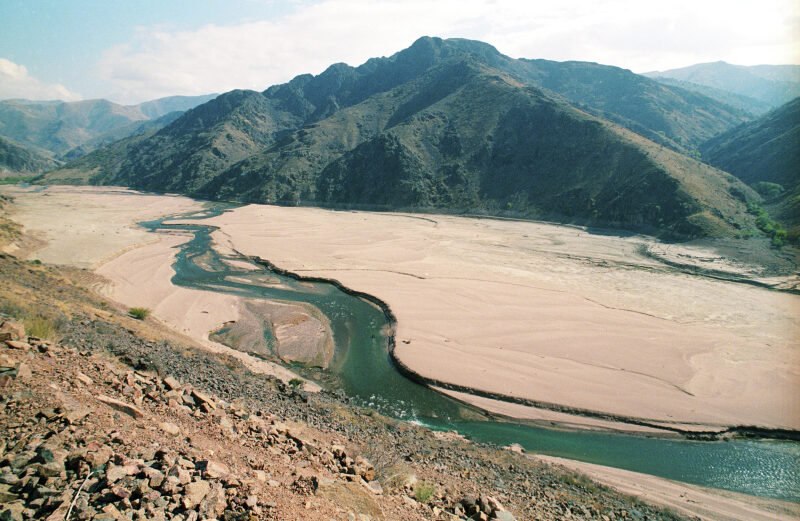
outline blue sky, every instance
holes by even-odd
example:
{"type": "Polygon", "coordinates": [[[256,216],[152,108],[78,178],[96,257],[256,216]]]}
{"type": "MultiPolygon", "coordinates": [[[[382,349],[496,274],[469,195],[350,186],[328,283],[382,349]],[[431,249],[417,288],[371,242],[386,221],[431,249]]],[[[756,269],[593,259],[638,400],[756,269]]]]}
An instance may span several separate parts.
{"type": "Polygon", "coordinates": [[[79,99],[102,97],[126,104],[174,94],[199,94],[245,88],[260,90],[305,72],[319,73],[329,64],[342,61],[356,66],[370,57],[388,55],[406,47],[421,35],[474,38],[489,42],[513,57],[586,60],[621,66],[641,73],[719,60],[748,65],[763,63],[798,63],[798,9],[793,1],[671,0],[668,11],[660,12],[641,0],[562,0],[554,3],[531,0],[282,0],[163,0],[159,1],[67,0],[0,0],[0,98],[79,99]]]}

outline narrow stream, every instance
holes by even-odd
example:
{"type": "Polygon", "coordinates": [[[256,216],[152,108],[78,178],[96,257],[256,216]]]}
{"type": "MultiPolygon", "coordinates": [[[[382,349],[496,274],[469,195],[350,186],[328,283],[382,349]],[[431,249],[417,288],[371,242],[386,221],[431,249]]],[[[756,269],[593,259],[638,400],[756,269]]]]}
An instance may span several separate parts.
{"type": "MultiPolygon", "coordinates": [[[[271,282],[264,283],[265,268],[254,270],[237,269],[224,262],[225,258],[211,249],[210,226],[164,224],[168,219],[140,223],[152,231],[182,230],[192,232],[195,237],[180,248],[174,268],[173,283],[179,286],[234,294],[252,298],[304,302],[319,308],[330,320],[337,352],[330,370],[336,373],[346,394],[357,404],[369,407],[389,416],[422,424],[439,430],[454,430],[474,440],[503,445],[518,443],[531,452],[552,455],[636,471],[684,482],[762,496],[800,502],[800,444],[791,442],[737,440],[724,442],[681,441],[610,433],[551,430],[510,422],[481,420],[478,414],[455,401],[407,379],[397,372],[389,357],[385,316],[375,305],[341,291],[329,283],[300,281],[269,271],[271,282]]],[[[222,213],[226,208],[220,206],[181,218],[202,219],[222,213]]]]}

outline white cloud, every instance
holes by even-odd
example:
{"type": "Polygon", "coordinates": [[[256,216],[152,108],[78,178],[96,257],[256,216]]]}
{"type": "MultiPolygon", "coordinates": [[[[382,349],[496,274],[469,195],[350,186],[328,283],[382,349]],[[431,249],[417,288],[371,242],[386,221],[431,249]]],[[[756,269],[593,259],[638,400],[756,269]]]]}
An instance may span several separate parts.
{"type": "Polygon", "coordinates": [[[374,56],[388,55],[408,46],[421,35],[474,38],[486,41],[510,56],[564,60],[584,60],[628,67],[638,72],[684,66],[704,61],[724,60],[740,64],[800,62],[796,46],[796,8],[787,0],[762,0],[756,3],[713,0],[674,0],[662,11],[654,10],[652,3],[635,0],[563,0],[556,4],[525,0],[384,0],[325,0],[312,4],[300,3],[293,13],[276,20],[266,20],[226,26],[209,25],[194,31],[173,31],[163,28],[142,28],[133,41],[108,49],[96,67],[97,75],[117,89],[109,96],[121,102],[134,102],[175,94],[201,94],[241,88],[260,90],[302,73],[319,73],[329,64],[343,61],[355,66],[374,56]]]}
{"type": "Polygon", "coordinates": [[[0,58],[0,99],[20,98],[36,100],[55,100],[74,101],[82,99],[80,95],[70,91],[62,85],[45,83],[29,75],[26,67],[15,63],[5,58],[0,58]]]}

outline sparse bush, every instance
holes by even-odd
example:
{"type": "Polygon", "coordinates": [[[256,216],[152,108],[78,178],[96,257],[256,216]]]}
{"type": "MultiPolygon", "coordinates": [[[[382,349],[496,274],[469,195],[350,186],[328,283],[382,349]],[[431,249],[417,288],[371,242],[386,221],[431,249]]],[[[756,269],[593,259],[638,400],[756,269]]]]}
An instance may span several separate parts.
{"type": "Polygon", "coordinates": [[[32,180],[33,176],[9,176],[0,178],[0,185],[6,185],[15,184],[32,180]]]}
{"type": "Polygon", "coordinates": [[[55,339],[60,326],[59,322],[56,320],[40,316],[29,317],[24,320],[26,335],[51,340],[55,339]]]}
{"type": "Polygon", "coordinates": [[[784,244],[787,238],[787,233],[779,222],[773,221],[762,207],[754,202],[747,205],[747,211],[756,217],[756,226],[766,235],[771,239],[771,245],[776,248],[781,248],[784,244]]]}
{"type": "Polygon", "coordinates": [[[427,503],[433,496],[435,492],[435,486],[432,484],[424,481],[420,481],[415,485],[414,490],[414,496],[417,501],[423,503],[427,503]]]}
{"type": "Polygon", "coordinates": [[[138,320],[144,320],[151,314],[151,310],[147,308],[139,307],[133,307],[135,308],[130,308],[129,313],[130,316],[138,320]]]}
{"type": "Polygon", "coordinates": [[[593,493],[597,493],[603,489],[597,483],[587,476],[582,474],[568,473],[560,476],[561,481],[568,485],[582,489],[593,493]]]}
{"type": "Polygon", "coordinates": [[[304,386],[304,382],[302,379],[298,378],[293,378],[289,381],[289,385],[294,388],[302,390],[303,386],[304,386]]]}

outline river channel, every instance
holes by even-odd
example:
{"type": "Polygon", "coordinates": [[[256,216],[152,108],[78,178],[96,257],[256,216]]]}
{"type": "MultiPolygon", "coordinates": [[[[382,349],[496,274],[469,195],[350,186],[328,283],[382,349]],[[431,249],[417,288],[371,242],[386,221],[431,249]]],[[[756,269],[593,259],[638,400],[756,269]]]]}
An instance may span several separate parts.
{"type": "MultiPolygon", "coordinates": [[[[800,442],[738,440],[709,442],[680,440],[599,432],[553,430],[512,422],[480,419],[476,412],[437,392],[408,380],[395,369],[388,352],[387,320],[382,311],[372,303],[346,293],[329,283],[302,281],[276,273],[254,263],[255,270],[236,268],[225,262],[226,258],[212,249],[211,226],[168,224],[172,218],[140,223],[154,232],[179,230],[192,233],[194,237],[180,247],[174,267],[173,283],[178,286],[228,293],[250,298],[302,302],[313,305],[328,317],[333,331],[336,353],[331,369],[336,374],[343,390],[353,402],[399,419],[416,422],[439,430],[455,430],[473,440],[503,445],[518,443],[531,452],[557,456],[645,473],[678,481],[761,496],[800,502],[800,442]],[[265,269],[271,281],[265,283],[265,269]]],[[[226,209],[221,206],[180,218],[200,219],[217,215],[226,209]]]]}

